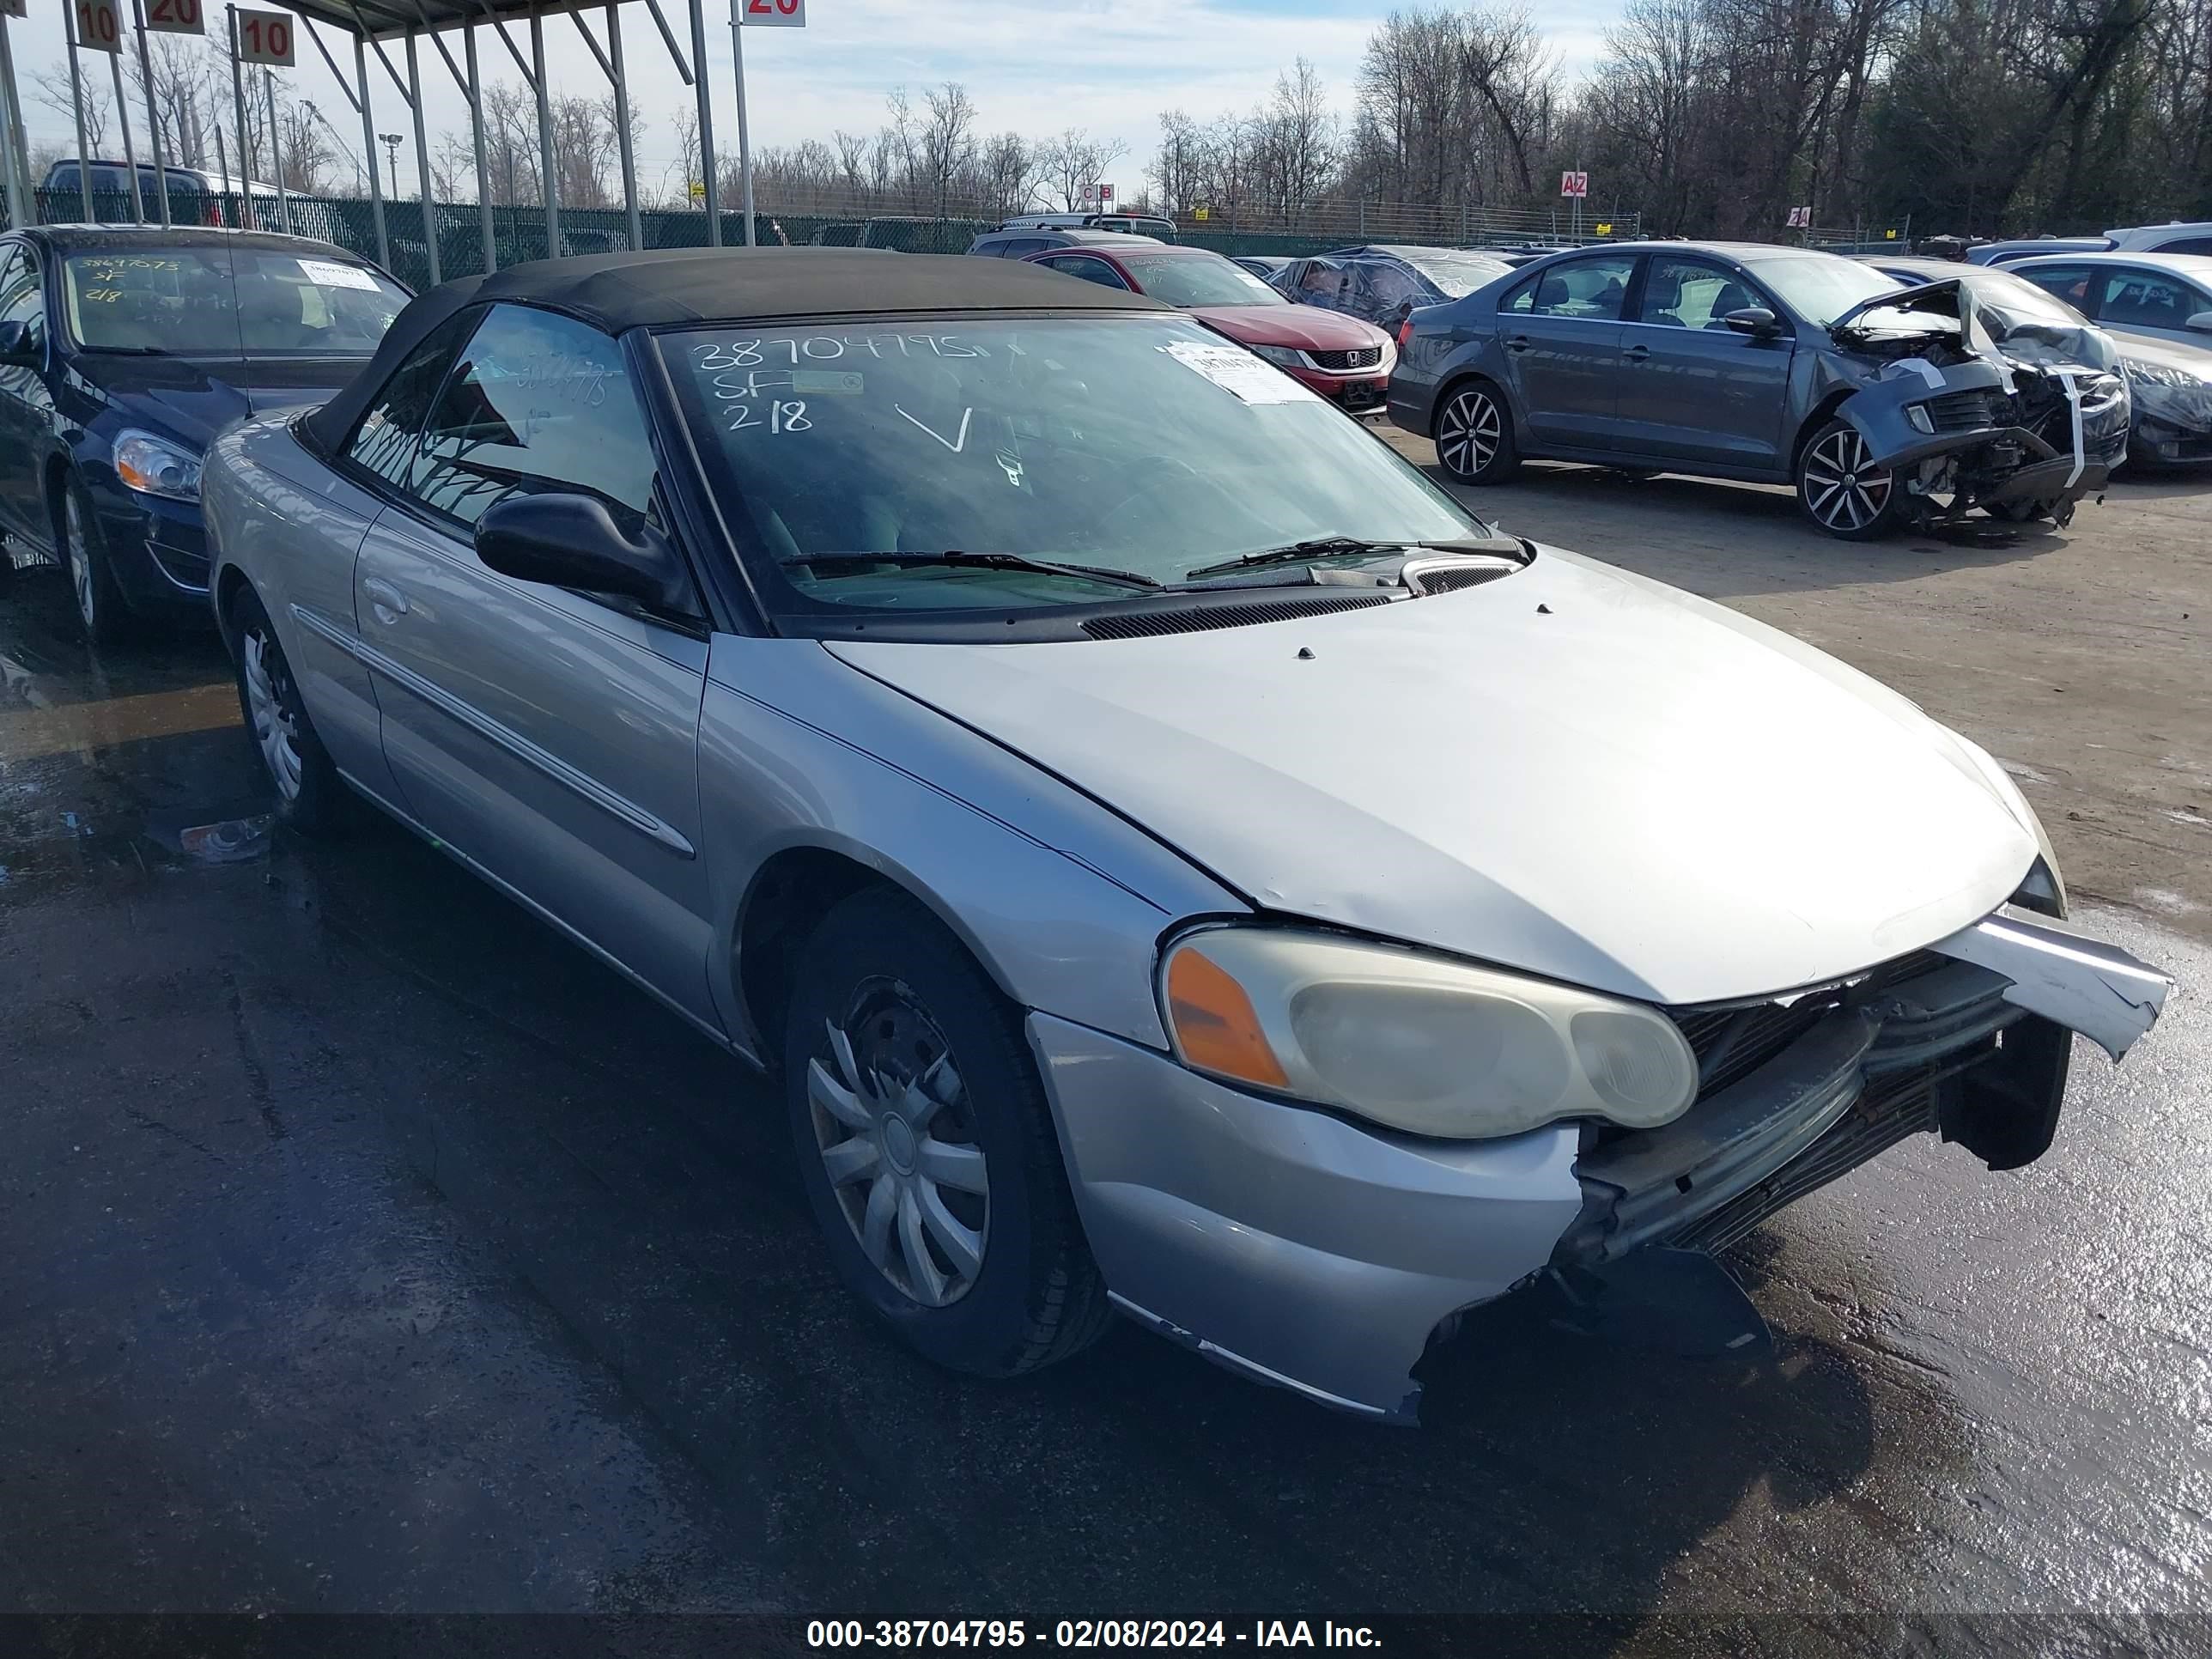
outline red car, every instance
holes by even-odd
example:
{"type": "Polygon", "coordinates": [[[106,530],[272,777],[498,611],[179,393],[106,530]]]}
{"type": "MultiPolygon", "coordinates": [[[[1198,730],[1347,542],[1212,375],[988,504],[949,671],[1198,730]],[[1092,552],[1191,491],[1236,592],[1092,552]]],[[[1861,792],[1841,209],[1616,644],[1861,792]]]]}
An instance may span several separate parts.
{"type": "Polygon", "coordinates": [[[1355,412],[1382,408],[1395,355],[1395,344],[1383,331],[1358,319],[1292,303],[1235,262],[1210,250],[1174,246],[1133,246],[1127,248],[1091,245],[1048,250],[1028,257],[1032,261],[1110,287],[1131,289],[1190,312],[1208,326],[1278,366],[1315,392],[1355,412]]]}

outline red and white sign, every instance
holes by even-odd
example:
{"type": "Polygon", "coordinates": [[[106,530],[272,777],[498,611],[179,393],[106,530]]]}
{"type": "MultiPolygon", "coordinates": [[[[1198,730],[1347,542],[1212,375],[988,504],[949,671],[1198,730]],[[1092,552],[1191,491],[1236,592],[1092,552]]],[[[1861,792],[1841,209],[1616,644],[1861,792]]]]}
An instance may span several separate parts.
{"type": "Polygon", "coordinates": [[[121,52],[122,27],[114,0],[75,0],[74,12],[78,44],[83,47],[113,53],[121,52]]]}
{"type": "Polygon", "coordinates": [[[294,20],[289,13],[239,10],[234,15],[236,53],[240,61],[289,67],[295,64],[294,20]]]}
{"type": "Polygon", "coordinates": [[[1812,209],[1808,206],[1791,207],[1788,211],[1787,224],[1789,228],[1810,228],[1812,223],[1812,209]]]}
{"type": "Polygon", "coordinates": [[[202,0],[145,0],[144,27],[148,32],[204,34],[205,29],[202,0]]]}
{"type": "Polygon", "coordinates": [[[1589,175],[1586,171],[1564,171],[1561,175],[1560,195],[1564,198],[1585,198],[1589,192],[1589,175]]]}
{"type": "Polygon", "coordinates": [[[1096,185],[1097,198],[1102,208],[1111,204],[1115,198],[1115,187],[1112,184],[1102,182],[1096,185]]]}
{"type": "Polygon", "coordinates": [[[749,26],[765,26],[805,27],[805,0],[731,0],[733,22],[749,26]]]}

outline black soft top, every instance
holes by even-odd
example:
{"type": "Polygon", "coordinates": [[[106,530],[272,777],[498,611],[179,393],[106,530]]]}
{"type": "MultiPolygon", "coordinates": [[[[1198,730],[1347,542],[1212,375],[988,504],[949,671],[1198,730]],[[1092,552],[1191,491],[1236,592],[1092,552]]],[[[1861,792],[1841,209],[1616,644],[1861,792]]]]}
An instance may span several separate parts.
{"type": "Polygon", "coordinates": [[[436,326],[466,306],[499,302],[526,304],[566,313],[612,335],[634,328],[717,321],[765,322],[808,317],[927,314],[970,312],[1170,311],[1160,302],[1024,262],[854,248],[778,247],[770,249],[665,249],[531,262],[494,273],[462,277],[422,294],[402,312],[357,378],[301,423],[307,438],[326,453],[335,453],[398,364],[436,326]]]}

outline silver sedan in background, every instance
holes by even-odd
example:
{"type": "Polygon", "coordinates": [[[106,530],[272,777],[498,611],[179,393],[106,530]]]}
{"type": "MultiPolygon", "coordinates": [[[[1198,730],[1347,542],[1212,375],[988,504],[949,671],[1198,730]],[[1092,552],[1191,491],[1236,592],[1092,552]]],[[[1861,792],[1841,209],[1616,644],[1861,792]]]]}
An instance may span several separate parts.
{"type": "Polygon", "coordinates": [[[1940,1132],[1996,1169],[2029,1163],[2051,1145],[2075,1030],[2118,1055],[2156,1018],[2165,978],[2063,923],[2064,890],[2035,816],[1991,757],[1860,674],[1753,621],[1577,555],[1497,534],[1328,403],[1176,311],[1024,263],[802,250],[650,253],[539,264],[445,285],[409,307],[363,379],[306,419],[252,419],[219,437],[204,468],[216,605],[283,822],[313,831],[371,800],[674,1010],[732,1056],[776,1074],[808,1197],[835,1267],[862,1304],[925,1356],[982,1376],[1022,1373],[1082,1349],[1115,1310],[1249,1376],[1378,1419],[1413,1414],[1416,1362],[1466,1310],[1570,1273],[1585,1292],[1702,1254],[1910,1134],[1940,1132]]]}

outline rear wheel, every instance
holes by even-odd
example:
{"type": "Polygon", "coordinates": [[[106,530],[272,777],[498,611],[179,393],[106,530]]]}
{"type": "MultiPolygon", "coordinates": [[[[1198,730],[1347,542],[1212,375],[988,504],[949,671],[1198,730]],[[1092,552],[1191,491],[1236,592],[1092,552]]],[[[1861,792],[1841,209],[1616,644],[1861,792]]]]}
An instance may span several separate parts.
{"type": "Polygon", "coordinates": [[[1863,437],[1849,422],[1836,418],[1822,428],[1807,446],[1798,466],[1798,495],[1802,509],[1814,525],[1830,535],[1853,541],[1873,540],[1890,532],[1901,523],[1905,512],[1905,491],[1893,472],[1875,465],[1863,437]]]}
{"type": "Polygon", "coordinates": [[[342,826],[348,805],[345,786],[315,732],[303,704],[286,655],[264,606],[251,588],[244,588],[232,602],[228,612],[237,665],[237,683],[242,716],[276,798],[276,817],[289,827],[307,834],[325,834],[342,826]]]}
{"type": "Polygon", "coordinates": [[[903,894],[873,887],[843,900],[827,916],[801,956],[783,1043],[787,1107],[803,1181],[835,1266],[849,1287],[915,1350],[950,1369],[989,1376],[1015,1376],[1071,1355],[1095,1340],[1110,1316],[1103,1284],[1079,1229],[1044,1094],[1017,1017],[968,951],[903,894]]]}
{"type": "Polygon", "coordinates": [[[1506,482],[1518,471],[1519,458],[1509,408],[1494,385],[1479,380],[1463,384],[1449,392],[1441,406],[1436,423],[1434,441],[1439,461],[1449,477],[1463,483],[1487,485],[1506,482]]]}

